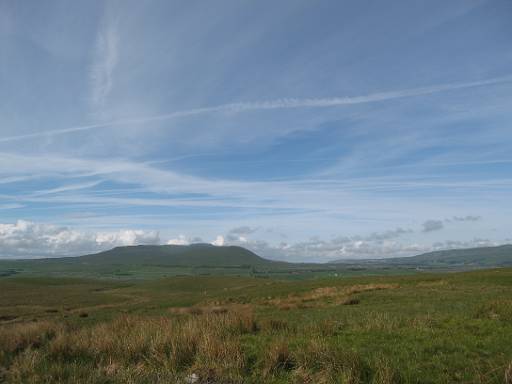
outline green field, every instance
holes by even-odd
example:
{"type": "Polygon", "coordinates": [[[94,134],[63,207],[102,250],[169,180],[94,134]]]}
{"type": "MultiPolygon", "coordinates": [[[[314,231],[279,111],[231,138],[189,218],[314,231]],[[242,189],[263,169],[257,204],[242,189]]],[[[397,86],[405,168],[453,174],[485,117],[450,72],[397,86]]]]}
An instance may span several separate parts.
{"type": "Polygon", "coordinates": [[[146,280],[125,280],[11,276],[0,278],[0,381],[10,383],[171,383],[179,382],[216,383],[503,383],[512,378],[512,269],[497,269],[461,273],[388,276],[329,277],[297,280],[243,276],[188,276],[146,280]]]}

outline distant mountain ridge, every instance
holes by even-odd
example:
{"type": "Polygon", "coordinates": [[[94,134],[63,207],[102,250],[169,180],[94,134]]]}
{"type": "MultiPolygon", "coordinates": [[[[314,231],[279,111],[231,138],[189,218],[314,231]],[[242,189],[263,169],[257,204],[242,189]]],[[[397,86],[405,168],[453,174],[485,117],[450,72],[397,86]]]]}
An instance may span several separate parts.
{"type": "MultiPolygon", "coordinates": [[[[402,266],[409,265],[414,266],[437,267],[454,267],[458,266],[475,267],[499,267],[512,266],[512,244],[506,244],[506,245],[486,247],[482,247],[462,249],[445,250],[430,252],[414,256],[382,259],[373,259],[359,260],[360,263],[376,265],[377,264],[383,264],[397,266],[402,266]]],[[[338,260],[333,263],[358,263],[354,260],[338,260]]]]}
{"type": "Polygon", "coordinates": [[[449,264],[453,265],[460,264],[480,266],[512,266],[512,244],[497,246],[447,250],[430,252],[406,258],[397,258],[389,259],[389,262],[396,263],[412,262],[418,264],[426,264],[430,265],[441,264],[449,264]]]}
{"type": "Polygon", "coordinates": [[[110,250],[84,256],[38,259],[0,260],[0,278],[19,274],[43,276],[104,277],[104,278],[149,279],[163,277],[189,275],[225,275],[246,276],[302,278],[317,276],[330,276],[373,273],[408,273],[412,270],[431,271],[458,271],[502,267],[512,267],[512,245],[438,251],[415,256],[383,259],[348,260],[326,263],[289,263],[282,261],[273,261],[261,257],[249,250],[238,246],[214,246],[210,244],[194,244],[192,245],[147,245],[116,247],[110,250]]]}
{"type": "Polygon", "coordinates": [[[185,266],[256,266],[274,263],[274,262],[261,257],[249,250],[238,246],[216,246],[209,244],[193,244],[189,245],[146,245],[117,247],[107,251],[66,259],[85,264],[112,265],[119,264],[142,265],[185,266]]]}
{"type": "MultiPolygon", "coordinates": [[[[72,257],[53,259],[53,261],[60,260],[67,264],[96,265],[100,266],[113,265],[144,265],[167,266],[194,267],[204,266],[211,267],[258,266],[279,266],[287,265],[291,267],[296,263],[268,260],[243,247],[237,246],[216,246],[204,243],[198,243],[189,245],[152,245],[122,246],[94,254],[72,257]]],[[[395,266],[453,267],[489,267],[512,266],[512,244],[497,246],[435,251],[413,256],[382,259],[338,260],[326,264],[359,264],[395,266]]],[[[323,264],[309,263],[318,266],[323,264]]]]}

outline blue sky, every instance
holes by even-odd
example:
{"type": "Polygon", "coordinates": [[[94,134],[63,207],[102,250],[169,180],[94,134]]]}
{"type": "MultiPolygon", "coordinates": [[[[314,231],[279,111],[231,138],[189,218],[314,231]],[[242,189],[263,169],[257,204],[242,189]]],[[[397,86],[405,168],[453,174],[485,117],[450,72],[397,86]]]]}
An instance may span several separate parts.
{"type": "Polygon", "coordinates": [[[512,4],[509,0],[413,1],[199,1],[61,1],[27,2],[0,0],[0,257],[28,257],[76,255],[128,244],[208,242],[245,245],[263,256],[277,259],[326,261],[330,259],[410,255],[436,249],[511,243],[512,191],[512,4]]]}

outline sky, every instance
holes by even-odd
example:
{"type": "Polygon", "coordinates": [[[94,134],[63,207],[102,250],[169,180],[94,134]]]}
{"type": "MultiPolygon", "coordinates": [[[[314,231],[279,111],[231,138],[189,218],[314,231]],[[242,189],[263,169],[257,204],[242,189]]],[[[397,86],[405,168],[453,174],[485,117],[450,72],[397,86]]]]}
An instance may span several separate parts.
{"type": "Polygon", "coordinates": [[[0,258],[26,258],[82,255],[122,245],[210,243],[217,245],[242,245],[267,258],[292,261],[327,261],[337,259],[407,256],[435,250],[512,243],[512,2],[506,0],[285,1],[53,1],[0,0],[0,258]]]}

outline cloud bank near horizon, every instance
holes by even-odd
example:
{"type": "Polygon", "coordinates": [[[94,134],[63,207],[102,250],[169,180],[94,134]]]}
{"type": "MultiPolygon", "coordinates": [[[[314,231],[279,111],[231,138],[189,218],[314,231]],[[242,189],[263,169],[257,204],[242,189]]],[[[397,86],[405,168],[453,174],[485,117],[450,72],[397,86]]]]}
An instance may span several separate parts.
{"type": "MultiPolygon", "coordinates": [[[[236,245],[248,248],[263,257],[275,260],[298,262],[324,262],[343,259],[365,259],[409,256],[436,250],[498,245],[502,244],[488,239],[475,238],[468,241],[447,240],[429,245],[425,243],[415,243],[408,239],[400,239],[415,232],[411,229],[398,228],[379,233],[373,233],[363,236],[337,236],[327,240],[316,237],[294,243],[283,241],[274,244],[251,236],[264,230],[247,226],[234,228],[210,241],[209,243],[216,246],[236,245]]],[[[151,245],[187,245],[204,242],[202,238],[182,235],[167,240],[162,239],[158,231],[127,229],[116,231],[87,231],[49,224],[19,220],[14,223],[0,223],[0,259],[7,259],[79,256],[104,251],[120,246],[151,245]]]]}
{"type": "Polygon", "coordinates": [[[0,258],[34,258],[68,256],[77,256],[107,250],[118,246],[160,244],[159,232],[155,231],[134,230],[130,229],[113,232],[87,232],[49,224],[19,220],[14,223],[0,223],[0,258]]]}

